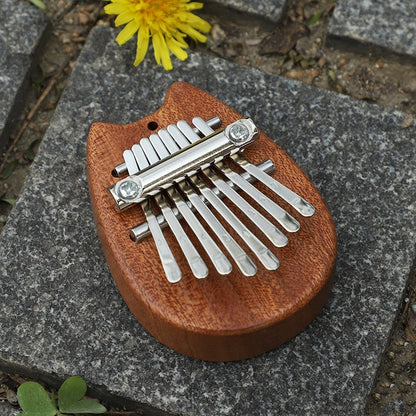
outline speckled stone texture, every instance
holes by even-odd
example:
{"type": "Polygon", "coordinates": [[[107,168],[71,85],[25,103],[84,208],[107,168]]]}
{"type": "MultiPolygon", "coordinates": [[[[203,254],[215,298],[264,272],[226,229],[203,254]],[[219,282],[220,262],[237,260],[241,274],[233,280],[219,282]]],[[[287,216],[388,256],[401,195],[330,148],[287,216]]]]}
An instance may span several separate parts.
{"type": "Polygon", "coordinates": [[[233,10],[243,13],[247,13],[275,23],[279,21],[286,6],[287,0],[257,0],[253,1],[233,0],[225,0],[221,1],[215,0],[207,0],[204,2],[210,4],[214,5],[219,3],[221,7],[225,6],[233,10]]]}
{"type": "Polygon", "coordinates": [[[21,412],[19,408],[15,407],[12,406],[5,403],[1,403],[0,401],[0,416],[14,416],[21,412]]]}
{"type": "Polygon", "coordinates": [[[192,54],[186,62],[174,61],[174,71],[165,72],[149,58],[137,68],[133,67],[134,45],[116,46],[114,29],[98,27],[92,31],[60,102],[27,182],[0,239],[0,314],[1,318],[0,361],[2,367],[15,366],[60,379],[79,373],[96,392],[136,401],[136,405],[187,416],[222,415],[312,415],[361,415],[381,356],[415,258],[416,202],[416,127],[402,129],[404,114],[388,110],[246,67],[241,67],[210,56],[192,54]],[[126,123],[136,121],[159,107],[169,86],[176,80],[185,80],[208,91],[243,114],[251,116],[260,128],[277,141],[298,163],[312,179],[326,200],[335,222],[339,240],[339,255],[335,285],[328,304],[309,327],[285,345],[261,356],[240,362],[220,363],[201,362],[181,355],[161,345],[138,324],[124,303],[111,278],[97,237],[89,200],[86,175],[86,144],[89,127],[95,121],[126,123]]]}
{"type": "Polygon", "coordinates": [[[47,19],[42,11],[29,3],[18,0],[0,0],[0,21],[2,22],[0,26],[0,91],[2,92],[0,96],[0,149],[7,134],[8,130],[22,103],[29,74],[33,61],[34,56],[47,27],[47,19]]]}
{"type": "Polygon", "coordinates": [[[406,55],[416,59],[416,2],[412,0],[339,0],[335,8],[334,13],[331,19],[328,31],[329,38],[353,40],[369,46],[374,46],[382,48],[396,54],[406,55]]]}

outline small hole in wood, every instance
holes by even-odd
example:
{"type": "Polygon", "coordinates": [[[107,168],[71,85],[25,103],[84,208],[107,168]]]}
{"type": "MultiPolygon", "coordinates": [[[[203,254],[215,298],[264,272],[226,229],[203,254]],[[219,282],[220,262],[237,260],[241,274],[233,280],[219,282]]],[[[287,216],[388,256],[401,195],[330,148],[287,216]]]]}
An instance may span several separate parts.
{"type": "Polygon", "coordinates": [[[158,127],[158,123],[154,121],[150,121],[152,122],[149,122],[147,126],[149,130],[153,131],[157,129],[158,127]]]}

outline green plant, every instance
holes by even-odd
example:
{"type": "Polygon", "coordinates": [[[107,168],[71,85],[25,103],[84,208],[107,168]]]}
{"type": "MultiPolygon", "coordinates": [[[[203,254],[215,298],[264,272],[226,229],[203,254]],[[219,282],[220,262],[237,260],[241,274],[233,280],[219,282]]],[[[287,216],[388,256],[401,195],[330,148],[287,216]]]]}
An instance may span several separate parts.
{"type": "Polygon", "coordinates": [[[71,414],[100,414],[106,412],[106,408],[100,404],[92,400],[83,398],[87,390],[87,386],[84,380],[78,376],[72,376],[63,383],[58,391],[58,403],[56,403],[54,391],[49,395],[47,391],[38,383],[34,382],[25,382],[17,389],[17,399],[20,406],[23,411],[19,416],[65,416],[71,414]]]}
{"type": "Polygon", "coordinates": [[[47,9],[46,8],[46,5],[40,0],[30,0],[30,2],[34,4],[37,7],[43,10],[47,9]]]}
{"type": "Polygon", "coordinates": [[[321,17],[322,13],[323,12],[318,12],[309,20],[308,25],[311,26],[317,23],[321,17]]]}
{"type": "Polygon", "coordinates": [[[13,159],[5,168],[1,175],[1,179],[6,179],[10,177],[13,172],[16,168],[18,164],[18,163],[17,159],[13,159]]]}

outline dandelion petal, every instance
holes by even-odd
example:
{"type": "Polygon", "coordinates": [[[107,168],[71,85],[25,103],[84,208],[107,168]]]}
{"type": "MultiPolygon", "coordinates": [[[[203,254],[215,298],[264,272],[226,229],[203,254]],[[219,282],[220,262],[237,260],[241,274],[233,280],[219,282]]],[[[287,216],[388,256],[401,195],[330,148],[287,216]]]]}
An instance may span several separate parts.
{"type": "Polygon", "coordinates": [[[131,38],[136,32],[139,28],[139,24],[136,20],[132,20],[134,21],[129,22],[121,31],[116,38],[117,44],[118,42],[121,46],[123,44],[131,38]]]}
{"type": "Polygon", "coordinates": [[[165,70],[173,69],[170,53],[174,54],[178,59],[185,60],[189,56],[185,50],[189,47],[185,40],[186,35],[199,42],[206,42],[206,37],[201,33],[208,33],[211,28],[210,24],[201,18],[193,14],[192,10],[203,8],[203,3],[186,0],[166,0],[162,1],[150,0],[111,0],[104,8],[106,14],[116,14],[115,26],[125,25],[116,38],[117,42],[121,45],[127,42],[137,31],[137,41],[136,56],[134,62],[135,66],[139,65],[143,60],[147,52],[151,37],[153,46],[155,59],[158,65],[163,65],[165,70]]]}
{"type": "Polygon", "coordinates": [[[148,29],[146,27],[142,26],[141,26],[138,32],[137,46],[136,53],[136,57],[134,63],[135,66],[139,65],[143,60],[147,52],[149,43],[149,38],[150,38],[148,29]]]}

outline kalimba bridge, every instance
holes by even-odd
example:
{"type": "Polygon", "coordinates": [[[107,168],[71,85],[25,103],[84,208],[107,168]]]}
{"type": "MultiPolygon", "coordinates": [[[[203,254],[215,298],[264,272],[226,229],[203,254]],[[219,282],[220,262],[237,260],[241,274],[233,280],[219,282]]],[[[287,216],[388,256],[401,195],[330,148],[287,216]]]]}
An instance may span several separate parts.
{"type": "Polygon", "coordinates": [[[258,137],[258,131],[251,119],[239,119],[217,132],[213,129],[222,125],[219,116],[205,121],[200,117],[193,117],[193,126],[182,120],[144,138],[123,152],[124,163],[114,167],[113,176],[129,175],[108,188],[118,209],[122,211],[139,203],[147,222],[131,228],[130,237],[137,242],[148,235],[152,235],[167,278],[173,284],[181,279],[182,273],[162,231],[167,226],[171,229],[195,278],[205,278],[209,272],[208,267],[179,222],[182,218],[186,221],[219,274],[225,275],[231,272],[232,264],[195,214],[196,211],[216,236],[244,275],[253,277],[257,271],[257,266],[208,207],[214,208],[220,218],[240,237],[267,270],[276,270],[279,266],[279,260],[269,249],[222,200],[226,196],[239,210],[240,214],[255,225],[259,234],[264,235],[275,247],[285,247],[288,242],[287,236],[271,221],[236,190],[241,191],[257,202],[284,230],[291,233],[299,231],[300,225],[296,219],[252,184],[255,180],[261,182],[305,217],[313,216],[315,210],[309,202],[266,174],[275,168],[269,159],[258,166],[252,164],[241,155],[242,151],[258,137]],[[236,166],[245,172],[237,173],[236,166]]]}

